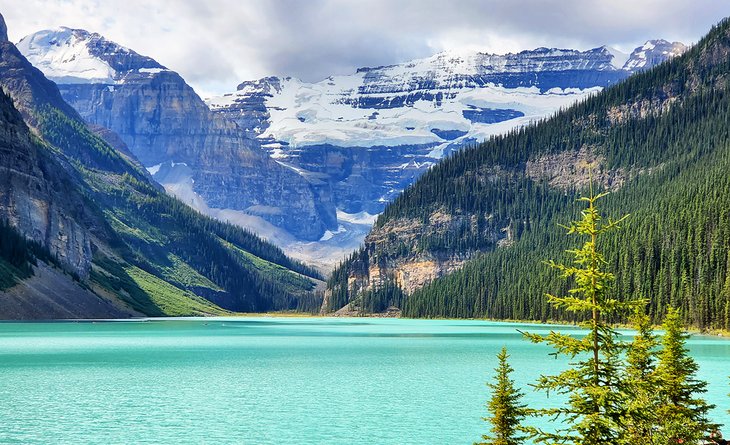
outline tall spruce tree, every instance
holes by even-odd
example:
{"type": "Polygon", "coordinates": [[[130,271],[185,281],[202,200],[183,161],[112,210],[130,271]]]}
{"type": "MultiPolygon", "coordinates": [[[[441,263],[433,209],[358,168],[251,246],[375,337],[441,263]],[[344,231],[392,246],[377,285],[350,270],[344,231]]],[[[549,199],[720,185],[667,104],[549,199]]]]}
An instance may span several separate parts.
{"type": "Polygon", "coordinates": [[[535,410],[534,414],[562,420],[562,426],[551,432],[532,427],[528,429],[537,443],[566,443],[580,445],[608,445],[621,443],[624,435],[622,423],[626,416],[626,384],[621,371],[621,354],[627,345],[618,339],[618,334],[608,321],[627,314],[630,310],[645,304],[643,300],[622,301],[612,296],[609,292],[614,275],[606,270],[607,262],[598,250],[598,243],[604,234],[619,227],[627,215],[616,221],[610,219],[604,221],[595,203],[606,194],[594,195],[592,188],[590,196],[579,198],[588,205],[581,213],[582,218],[565,227],[568,234],[575,235],[586,239],[581,248],[567,251],[574,257],[572,265],[563,265],[550,260],[549,265],[560,272],[563,278],[571,280],[575,284],[567,296],[548,295],[549,302],[556,308],[588,319],[581,324],[589,331],[582,339],[552,331],[547,336],[525,333],[526,337],[537,343],[544,342],[555,348],[555,355],[566,355],[572,360],[569,368],[555,376],[541,376],[534,387],[539,390],[558,393],[567,396],[567,403],[561,407],[535,410]]]}
{"type": "Polygon", "coordinates": [[[682,443],[695,443],[718,426],[709,422],[707,415],[714,406],[709,404],[698,395],[706,392],[707,383],[696,378],[698,365],[688,353],[685,343],[689,336],[685,331],[678,311],[674,308],[669,308],[663,327],[665,332],[662,338],[662,346],[656,371],[657,391],[658,398],[657,415],[661,422],[653,443],[658,445],[682,443]]]}
{"type": "Polygon", "coordinates": [[[654,333],[650,317],[643,310],[637,309],[631,318],[631,322],[637,332],[627,349],[625,375],[628,398],[626,404],[626,417],[623,421],[624,435],[623,441],[627,445],[632,445],[640,443],[651,443],[658,422],[656,389],[657,381],[655,374],[656,368],[658,340],[654,333]]]}
{"type": "Polygon", "coordinates": [[[482,419],[491,424],[491,435],[486,434],[482,436],[483,441],[475,445],[517,445],[523,443],[526,437],[522,435],[523,430],[520,426],[521,421],[525,416],[527,406],[521,403],[523,393],[515,388],[514,382],[510,376],[514,369],[508,363],[509,356],[505,347],[497,356],[498,365],[495,371],[494,383],[486,384],[492,391],[492,395],[487,405],[490,415],[482,419]]]}

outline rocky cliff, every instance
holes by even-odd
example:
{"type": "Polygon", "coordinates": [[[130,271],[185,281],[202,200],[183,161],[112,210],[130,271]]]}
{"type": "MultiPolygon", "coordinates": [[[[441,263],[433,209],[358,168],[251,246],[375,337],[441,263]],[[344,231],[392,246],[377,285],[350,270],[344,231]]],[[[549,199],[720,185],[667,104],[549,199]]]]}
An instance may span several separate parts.
{"type": "Polygon", "coordinates": [[[212,113],[189,85],[176,73],[167,69],[153,60],[86,31],[63,28],[57,30],[40,32],[25,38],[17,45],[28,59],[59,85],[63,97],[89,122],[113,130],[162,185],[185,201],[205,212],[212,213],[216,209],[238,212],[253,219],[259,218],[285,230],[304,240],[318,240],[327,229],[336,228],[334,207],[326,190],[322,191],[296,172],[275,162],[262,150],[257,142],[247,138],[234,122],[212,113]]]}
{"type": "MultiPolygon", "coordinates": [[[[91,233],[85,228],[98,222],[96,216],[85,208],[89,205],[75,189],[74,181],[67,171],[68,167],[39,148],[38,143],[32,140],[28,129],[21,115],[15,108],[10,98],[2,93],[0,100],[2,110],[3,124],[0,130],[0,216],[26,236],[44,245],[70,270],[83,277],[88,276],[91,264],[91,233]]],[[[45,95],[46,89],[51,89],[51,85],[45,85],[41,81],[33,82],[21,74],[28,64],[18,54],[13,44],[6,38],[0,41],[0,74],[3,90],[15,92],[18,102],[30,104],[35,94],[45,95]]],[[[7,29],[0,15],[0,40],[7,29]]],[[[51,97],[45,96],[47,101],[53,101],[51,97]]]]}

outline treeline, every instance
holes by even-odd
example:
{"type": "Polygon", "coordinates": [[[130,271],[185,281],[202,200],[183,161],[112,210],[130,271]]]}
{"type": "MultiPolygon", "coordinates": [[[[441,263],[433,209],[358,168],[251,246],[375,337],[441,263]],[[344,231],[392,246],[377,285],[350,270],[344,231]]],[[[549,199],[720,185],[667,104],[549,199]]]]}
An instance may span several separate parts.
{"type": "Polygon", "coordinates": [[[4,220],[0,219],[0,290],[10,287],[16,283],[18,279],[26,278],[32,276],[32,266],[36,265],[36,259],[32,252],[35,247],[32,242],[26,239],[4,220]]]}
{"type": "Polygon", "coordinates": [[[548,269],[535,266],[550,253],[567,248],[565,238],[557,227],[558,215],[576,214],[575,200],[583,192],[575,188],[559,188],[526,173],[526,162],[539,160],[542,155],[565,152],[584,153],[581,162],[602,161],[593,173],[598,179],[610,176],[622,186],[605,201],[609,212],[631,213],[630,230],[607,237],[605,246],[620,277],[616,287],[622,295],[639,295],[651,299],[650,315],[658,323],[669,305],[679,307],[685,321],[702,328],[727,327],[730,322],[727,291],[730,214],[730,184],[727,173],[730,169],[730,57],[730,21],[724,20],[684,55],[633,77],[539,123],[519,129],[456,153],[433,168],[386,208],[375,224],[376,230],[402,217],[427,223],[434,212],[444,212],[461,222],[447,232],[427,231],[411,245],[399,240],[366,246],[336,269],[329,283],[333,303],[345,303],[357,297],[348,293],[347,278],[377,261],[389,262],[414,256],[476,256],[460,271],[435,281],[404,300],[404,315],[419,317],[483,317],[542,320],[575,318],[548,306],[541,297],[545,288],[559,290],[564,287],[548,269]],[[508,247],[495,248],[507,229],[513,243],[508,247]]]}
{"type": "Polygon", "coordinates": [[[38,259],[49,263],[59,265],[54,256],[44,247],[40,243],[27,239],[4,219],[0,219],[0,290],[6,289],[14,285],[20,280],[27,278],[33,275],[33,267],[38,265],[37,262],[38,259]]]}

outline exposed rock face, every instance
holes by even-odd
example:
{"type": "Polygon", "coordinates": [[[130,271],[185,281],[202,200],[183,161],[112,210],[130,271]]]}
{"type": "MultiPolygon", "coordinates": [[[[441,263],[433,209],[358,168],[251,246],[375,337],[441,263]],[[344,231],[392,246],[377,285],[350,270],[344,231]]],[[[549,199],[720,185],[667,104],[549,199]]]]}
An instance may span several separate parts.
{"type": "MultiPolygon", "coordinates": [[[[432,213],[428,221],[413,219],[397,219],[389,221],[381,227],[374,228],[367,236],[365,240],[364,254],[358,256],[365,261],[352,264],[347,284],[350,295],[357,295],[372,289],[382,287],[390,282],[395,283],[408,295],[435,279],[456,271],[477,252],[464,252],[453,255],[442,255],[432,252],[425,252],[417,247],[425,238],[446,234],[464,224],[475,225],[475,217],[452,215],[440,210],[432,213]]],[[[506,237],[505,233],[498,231],[484,232],[484,238],[495,242],[506,237]]],[[[326,291],[323,308],[327,307],[332,288],[326,291]]]]}
{"type": "Polygon", "coordinates": [[[185,201],[204,211],[210,208],[237,210],[270,222],[305,240],[318,240],[327,229],[336,229],[336,214],[327,191],[312,185],[295,171],[272,160],[255,141],[247,138],[235,123],[211,112],[190,86],[176,73],[167,69],[153,60],[86,31],[63,28],[55,31],[43,31],[21,40],[19,47],[31,61],[58,83],[62,96],[89,122],[113,130],[146,167],[150,168],[157,180],[185,201]],[[95,69],[83,71],[77,67],[82,59],[95,69]]]}
{"type": "MultiPolygon", "coordinates": [[[[68,268],[82,277],[88,275],[91,265],[91,237],[93,232],[86,229],[102,223],[86,208],[90,205],[73,187],[73,178],[62,164],[40,149],[29,137],[29,131],[20,114],[13,106],[11,99],[4,94],[0,94],[0,111],[3,117],[3,124],[0,130],[0,218],[6,219],[24,235],[45,245],[68,268]]],[[[43,92],[48,85],[44,85],[42,75],[37,79],[25,79],[19,75],[12,75],[30,67],[17,52],[11,42],[0,42],[0,86],[6,91],[12,91],[27,101],[31,100],[31,91],[43,92]]],[[[45,97],[50,101],[53,97],[45,97]]]]}
{"type": "Polygon", "coordinates": [[[584,146],[579,151],[566,151],[555,154],[545,154],[527,162],[525,168],[525,175],[537,181],[546,179],[552,187],[563,189],[580,189],[589,186],[591,182],[610,190],[617,190],[624,182],[627,176],[622,169],[606,170],[600,166],[605,165],[605,158],[594,154],[589,147],[584,146]]]}
{"type": "Polygon", "coordinates": [[[3,17],[1,13],[0,16],[0,42],[4,42],[8,41],[7,27],[3,17]]]}

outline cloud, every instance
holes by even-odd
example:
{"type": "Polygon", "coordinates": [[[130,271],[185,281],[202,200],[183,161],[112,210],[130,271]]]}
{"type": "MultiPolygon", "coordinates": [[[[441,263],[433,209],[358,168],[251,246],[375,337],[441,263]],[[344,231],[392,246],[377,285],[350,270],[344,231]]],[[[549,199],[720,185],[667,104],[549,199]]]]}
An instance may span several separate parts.
{"type": "Polygon", "coordinates": [[[202,94],[230,91],[241,81],[272,75],[288,75],[315,82],[333,74],[349,74],[359,67],[391,64],[429,55],[441,50],[465,48],[497,53],[511,52],[542,46],[586,49],[606,44],[627,51],[651,38],[662,38],[690,43],[697,41],[712,25],[730,13],[730,3],[713,0],[615,0],[610,2],[594,0],[383,0],[354,1],[344,0],[155,0],[0,0],[0,9],[8,23],[10,38],[15,41],[37,30],[62,26],[76,27],[98,32],[179,72],[202,94]]]}

